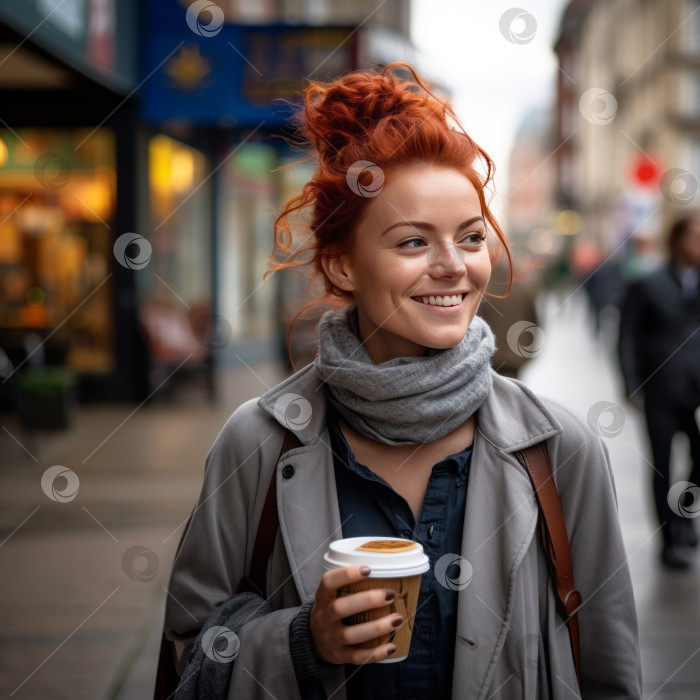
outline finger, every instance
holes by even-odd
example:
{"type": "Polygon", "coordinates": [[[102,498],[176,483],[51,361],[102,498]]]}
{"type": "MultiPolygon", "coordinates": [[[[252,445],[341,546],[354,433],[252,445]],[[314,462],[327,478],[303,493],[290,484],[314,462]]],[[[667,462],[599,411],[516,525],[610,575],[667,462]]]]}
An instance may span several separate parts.
{"type": "MultiPolygon", "coordinates": [[[[338,633],[342,644],[351,646],[391,635],[397,631],[404,622],[403,617],[399,614],[394,613],[380,618],[379,619],[343,627],[338,633]]],[[[384,643],[391,641],[387,638],[384,643]]]]}
{"type": "Polygon", "coordinates": [[[335,619],[342,619],[369,610],[385,607],[389,607],[396,597],[396,593],[393,589],[379,588],[340,596],[330,604],[331,610],[335,619]]]}
{"type": "Polygon", "coordinates": [[[353,565],[341,567],[325,572],[321,578],[321,586],[327,591],[331,591],[334,597],[338,588],[357,581],[365,580],[371,571],[369,566],[363,565],[353,565]]]}
{"type": "Polygon", "coordinates": [[[385,659],[392,659],[396,654],[397,648],[395,644],[389,643],[377,647],[371,650],[360,649],[356,649],[349,653],[347,659],[342,663],[349,663],[359,666],[384,660],[385,659]]]}

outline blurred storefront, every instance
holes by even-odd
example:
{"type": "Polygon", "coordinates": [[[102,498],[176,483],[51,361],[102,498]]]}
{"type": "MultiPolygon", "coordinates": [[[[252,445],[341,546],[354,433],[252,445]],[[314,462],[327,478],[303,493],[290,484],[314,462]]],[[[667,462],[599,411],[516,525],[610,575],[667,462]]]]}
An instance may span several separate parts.
{"type": "Polygon", "coordinates": [[[15,344],[22,344],[30,331],[42,337],[52,336],[45,353],[54,351],[53,359],[78,371],[93,372],[112,372],[114,367],[114,322],[110,312],[114,290],[110,283],[111,236],[107,222],[113,219],[116,189],[114,138],[110,130],[98,130],[81,150],[74,150],[77,143],[88,134],[87,130],[47,129],[0,129],[0,221],[0,288],[1,292],[0,323],[6,338],[14,330],[15,344]],[[66,324],[61,323],[81,304],[66,324]]]}
{"type": "Polygon", "coordinates": [[[143,359],[136,354],[139,335],[133,305],[134,278],[114,263],[113,244],[120,231],[136,230],[139,205],[137,163],[137,109],[131,96],[138,83],[138,2],[106,0],[33,0],[21,3],[0,0],[0,347],[3,353],[2,396],[5,400],[21,386],[50,381],[38,372],[45,367],[61,368],[74,379],[83,398],[130,398],[136,394],[143,359]]]}

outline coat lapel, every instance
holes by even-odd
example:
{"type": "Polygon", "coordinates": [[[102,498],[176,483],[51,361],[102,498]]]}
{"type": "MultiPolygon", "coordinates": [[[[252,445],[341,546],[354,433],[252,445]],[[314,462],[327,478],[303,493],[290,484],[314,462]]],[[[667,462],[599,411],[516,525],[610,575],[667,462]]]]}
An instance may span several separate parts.
{"type": "Polygon", "coordinates": [[[469,562],[473,572],[470,584],[459,592],[459,599],[453,680],[453,698],[482,698],[490,686],[509,628],[518,570],[535,533],[539,512],[532,485],[525,471],[514,456],[514,452],[559,434],[562,427],[533,393],[524,385],[493,374],[493,389],[477,414],[478,429],[475,438],[466,502],[461,556],[469,562]]]}
{"type": "Polygon", "coordinates": [[[323,573],[323,557],[331,540],[343,538],[331,452],[330,438],[326,425],[325,389],[316,374],[313,365],[308,365],[259,398],[258,404],[284,427],[292,430],[303,445],[288,452],[280,462],[277,471],[277,495],[280,530],[298,594],[302,601],[315,593],[323,573]]]}
{"type": "MultiPolygon", "coordinates": [[[[302,601],[315,593],[324,572],[323,557],[331,541],[342,538],[342,531],[333,469],[325,468],[329,460],[330,450],[321,441],[317,444],[291,451],[281,462],[277,473],[278,503],[280,527],[286,551],[299,596],[302,601]],[[285,465],[293,465],[295,475],[290,478],[283,477],[285,465]]],[[[328,432],[323,442],[328,442],[328,432]]]]}
{"type": "Polygon", "coordinates": [[[477,433],[469,478],[461,555],[471,565],[472,578],[468,586],[459,592],[453,687],[453,697],[479,698],[480,689],[488,686],[507,633],[513,598],[513,588],[519,566],[528,548],[536,528],[538,511],[532,488],[527,478],[512,462],[513,458],[487,444],[481,435],[477,433]]]}

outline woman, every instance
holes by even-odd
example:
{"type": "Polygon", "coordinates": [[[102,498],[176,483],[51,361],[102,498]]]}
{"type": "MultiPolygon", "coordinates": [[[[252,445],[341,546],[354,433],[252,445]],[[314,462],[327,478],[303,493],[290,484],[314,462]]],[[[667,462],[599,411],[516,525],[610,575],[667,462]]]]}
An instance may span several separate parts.
{"type": "MultiPolygon", "coordinates": [[[[476,314],[499,246],[509,251],[484,196],[494,168],[489,156],[460,129],[452,111],[420,82],[397,78],[394,63],[382,71],[348,74],[329,84],[312,83],[305,93],[302,130],[315,147],[319,164],[314,177],[285,208],[275,226],[278,250],[291,250],[281,234],[292,235],[288,215],[310,210],[314,245],[306,247],[336,309],[327,310],[318,325],[319,353],[314,362],[233,413],[210,451],[201,495],[173,568],[165,624],[166,637],[176,642],[181,674],[198,631],[208,625],[235,640],[235,655],[222,697],[275,698],[632,698],[641,697],[637,626],[632,589],[619,524],[606,445],[562,405],[536,397],[520,383],[497,376],[489,366],[494,347],[492,332],[476,314]],[[352,645],[389,633],[402,621],[395,614],[351,627],[341,621],[352,613],[386,605],[385,591],[368,591],[337,598],[337,588],[362,578],[368,571],[355,565],[323,573],[322,556],[331,540],[364,534],[401,536],[420,541],[432,565],[423,577],[410,654],[404,662],[379,664],[396,650],[390,642],[369,651],[352,645]],[[576,585],[585,602],[578,614],[581,633],[581,681],[579,694],[567,627],[558,612],[537,525],[538,511],[531,483],[512,453],[546,439],[571,544],[576,585]],[[268,602],[250,593],[235,594],[240,579],[247,574],[267,488],[274,474],[280,526],[267,571],[268,602]],[[286,431],[292,431],[301,444],[278,460],[286,431]]],[[[188,665],[208,642],[201,635],[188,665]]],[[[301,262],[295,255],[274,269],[301,262]]]]}

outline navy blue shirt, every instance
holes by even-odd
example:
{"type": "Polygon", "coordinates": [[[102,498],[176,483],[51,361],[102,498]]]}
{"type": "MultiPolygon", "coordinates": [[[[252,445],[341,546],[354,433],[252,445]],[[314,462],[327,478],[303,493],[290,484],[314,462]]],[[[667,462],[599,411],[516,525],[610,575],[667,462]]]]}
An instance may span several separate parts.
{"type": "MultiPolygon", "coordinates": [[[[472,451],[471,445],[460,452],[449,456],[433,466],[417,522],[407,501],[385,481],[366,466],[357,462],[338,424],[339,414],[329,400],[327,418],[334,456],[334,467],[343,538],[374,535],[408,538],[420,543],[430,561],[430,569],[423,574],[409,655],[403,662],[359,665],[345,664],[347,700],[368,700],[392,698],[399,700],[437,700],[450,697],[451,693],[456,627],[458,591],[450,589],[437,581],[434,572],[435,563],[444,555],[451,554],[456,559],[460,555],[467,485],[472,451]]],[[[458,565],[451,565],[445,573],[453,581],[461,574],[458,565]]]]}

